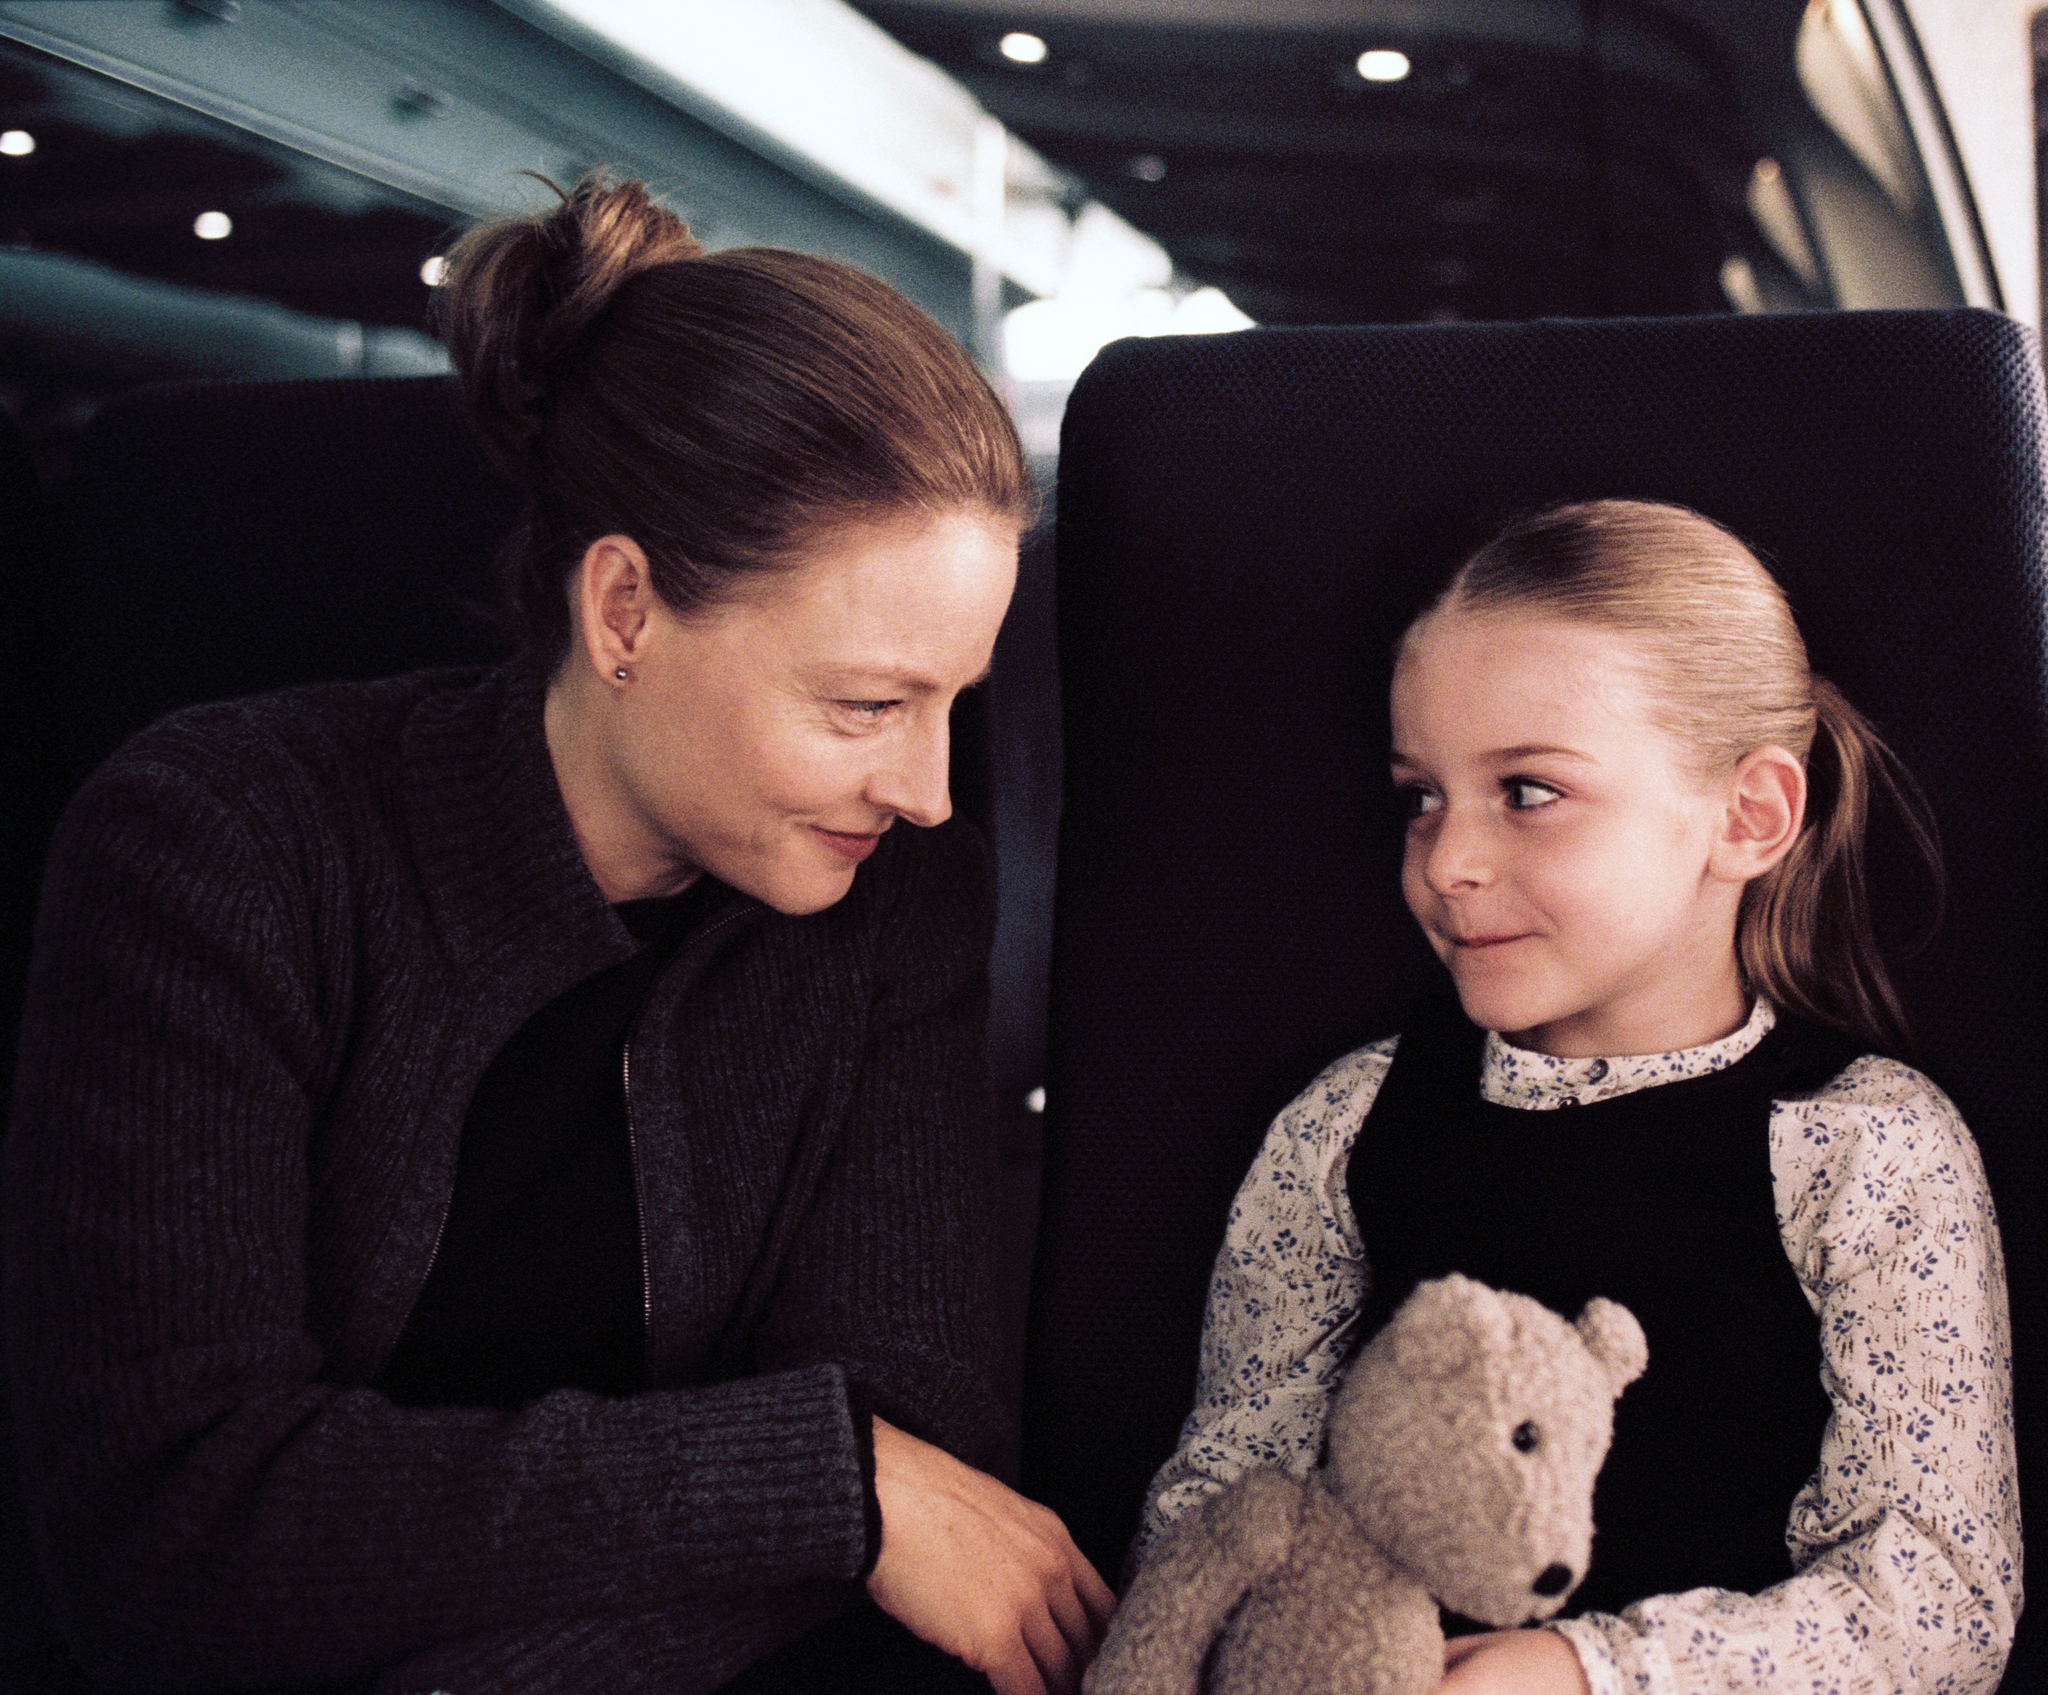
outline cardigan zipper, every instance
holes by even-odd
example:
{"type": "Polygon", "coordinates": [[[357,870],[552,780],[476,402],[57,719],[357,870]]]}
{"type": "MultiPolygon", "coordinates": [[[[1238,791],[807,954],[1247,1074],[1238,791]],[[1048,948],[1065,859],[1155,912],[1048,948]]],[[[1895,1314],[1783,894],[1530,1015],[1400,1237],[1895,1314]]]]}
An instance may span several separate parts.
{"type": "MultiPolygon", "coordinates": [[[[640,1014],[636,1012],[622,1052],[622,1080],[629,1159],[641,1267],[643,1376],[647,1375],[647,1355],[651,1340],[652,1307],[651,1272],[644,1205],[641,1194],[639,1158],[631,1091],[631,1052],[633,1037],[637,1034],[640,1014]]],[[[452,1187],[441,1203],[437,1225],[425,1272],[396,1334],[402,1338],[430,1281],[445,1240],[454,1198],[452,1187]]],[[[748,902],[723,915],[691,941],[692,948],[723,928],[758,909],[758,903],[748,902]]]]}
{"type": "MultiPolygon", "coordinates": [[[[625,1123],[640,1265],[642,1302],[642,1382],[652,1387],[652,1292],[650,1247],[641,1176],[641,1164],[632,1085],[632,1050],[647,1003],[653,999],[653,986],[633,1018],[622,1047],[621,1074],[625,1123]]],[[[722,915],[692,939],[680,954],[695,954],[715,933],[758,909],[758,903],[748,902],[722,915]]],[[[675,968],[673,959],[661,975],[675,968]]]]}
{"type": "Polygon", "coordinates": [[[632,1091],[632,1047],[638,1021],[637,1017],[623,1045],[621,1071],[630,1179],[632,1187],[639,1258],[642,1301],[642,1376],[644,1385],[649,1377],[652,1325],[651,1268],[646,1214],[641,1187],[640,1161],[632,1091]]]}

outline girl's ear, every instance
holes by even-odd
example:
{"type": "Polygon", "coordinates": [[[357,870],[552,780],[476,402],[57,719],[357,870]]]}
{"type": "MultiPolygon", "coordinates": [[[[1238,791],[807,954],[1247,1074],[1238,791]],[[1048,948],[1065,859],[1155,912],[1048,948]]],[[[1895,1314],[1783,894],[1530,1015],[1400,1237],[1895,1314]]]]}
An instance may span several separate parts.
{"type": "Polygon", "coordinates": [[[1785,749],[1773,745],[1755,750],[1738,762],[1728,781],[1727,802],[1710,861],[1710,871],[1724,880],[1745,883],[1768,872],[1790,851],[1802,825],[1806,798],[1806,774],[1799,760],[1785,749]]]}

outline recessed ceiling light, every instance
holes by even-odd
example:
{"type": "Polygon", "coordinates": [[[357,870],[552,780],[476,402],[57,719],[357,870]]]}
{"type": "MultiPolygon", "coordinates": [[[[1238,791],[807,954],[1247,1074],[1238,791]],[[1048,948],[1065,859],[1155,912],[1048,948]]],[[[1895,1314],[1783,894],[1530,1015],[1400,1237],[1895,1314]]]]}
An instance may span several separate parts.
{"type": "Polygon", "coordinates": [[[232,220],[224,212],[209,210],[198,215],[193,224],[193,232],[200,240],[214,241],[225,239],[232,231],[232,220]]]}
{"type": "Polygon", "coordinates": [[[35,152],[36,143],[31,133],[21,129],[11,129],[0,133],[0,156],[21,157],[35,152]]]}
{"type": "Polygon", "coordinates": [[[1036,35],[1025,32],[1012,32],[1002,37],[999,43],[999,49],[1005,57],[1017,63],[1031,65],[1042,63],[1048,56],[1049,50],[1045,41],[1036,35]]]}
{"type": "Polygon", "coordinates": [[[1368,50],[1360,54],[1356,62],[1357,73],[1367,81],[1387,83],[1403,80],[1411,73],[1411,63],[1407,55],[1397,50],[1381,48],[1368,50]]]}

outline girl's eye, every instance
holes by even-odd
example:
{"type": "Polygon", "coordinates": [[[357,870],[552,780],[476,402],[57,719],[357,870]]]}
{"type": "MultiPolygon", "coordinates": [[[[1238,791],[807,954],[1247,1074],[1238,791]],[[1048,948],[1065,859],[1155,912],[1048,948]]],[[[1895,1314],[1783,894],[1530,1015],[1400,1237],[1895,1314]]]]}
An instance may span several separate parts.
{"type": "Polygon", "coordinates": [[[1408,785],[1401,788],[1398,792],[1402,813],[1407,818],[1414,819],[1433,813],[1442,806],[1442,798],[1434,792],[1417,785],[1408,785]]]}
{"type": "Polygon", "coordinates": [[[1536,779],[1508,778],[1502,783],[1511,810],[1533,810],[1549,804],[1561,798],[1560,791],[1548,784],[1536,779]]]}

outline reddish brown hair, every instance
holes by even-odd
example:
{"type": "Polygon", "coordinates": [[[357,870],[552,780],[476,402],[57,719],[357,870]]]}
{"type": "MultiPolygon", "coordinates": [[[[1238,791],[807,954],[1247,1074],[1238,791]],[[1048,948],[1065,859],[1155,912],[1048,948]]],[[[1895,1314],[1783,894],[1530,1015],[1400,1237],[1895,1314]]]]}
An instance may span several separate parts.
{"type": "Polygon", "coordinates": [[[1783,1009],[1855,1035],[1877,1050],[1904,1057],[1912,1046],[1906,1018],[1878,945],[1864,875],[1865,835],[1874,801],[1896,823],[1929,872],[1938,915],[1943,879],[1931,815],[1916,783],[1866,718],[1826,679],[1814,673],[1787,599],[1774,577],[1737,537],[1704,516],[1673,504],[1611,499],[1559,505],[1511,521],[1467,558],[1429,610],[1543,616],[1619,630],[1642,643],[1653,716],[1692,756],[1702,777],[1716,776],[1759,747],[1779,745],[1803,761],[1810,781],[1806,816],[1789,854],[1745,889],[1737,925],[1737,954],[1746,984],[1783,1009]]]}
{"type": "Polygon", "coordinates": [[[708,254],[642,184],[592,174],[548,213],[475,226],[452,248],[439,316],[470,412],[496,460],[527,492],[527,518],[507,549],[514,617],[530,650],[552,666],[564,655],[569,629],[565,580],[591,541],[611,532],[631,535],[647,553],[657,594],[684,614],[720,601],[747,575],[784,568],[805,541],[841,521],[968,509],[1025,522],[1034,498],[1014,427],[1001,401],[956,342],[926,314],[878,279],[834,259],[763,247],[708,254]]]}

